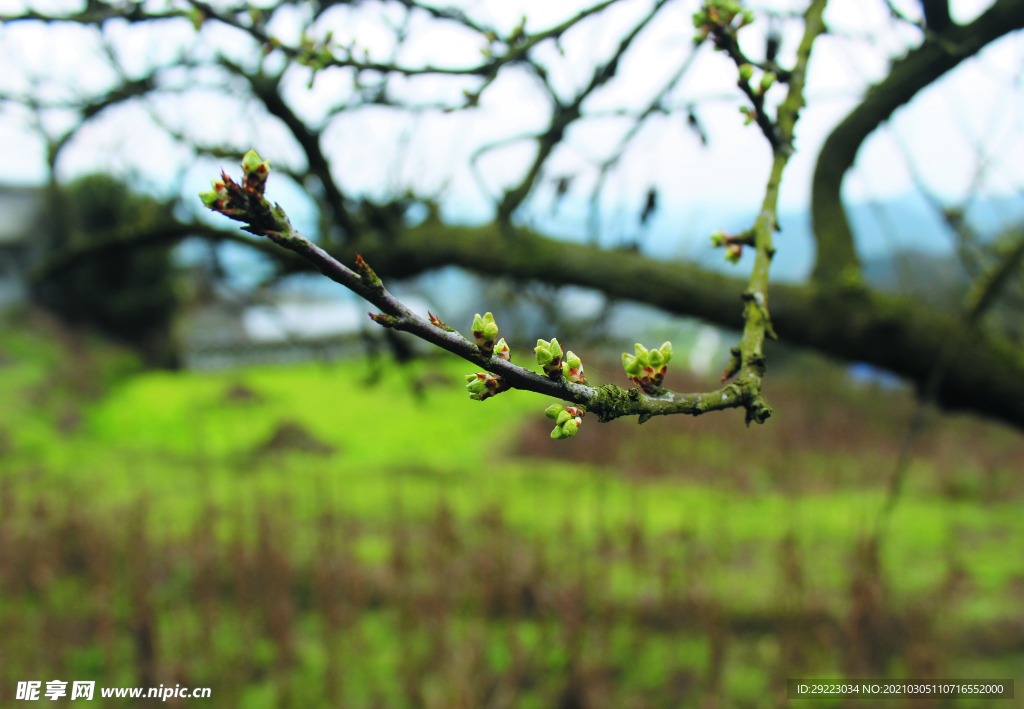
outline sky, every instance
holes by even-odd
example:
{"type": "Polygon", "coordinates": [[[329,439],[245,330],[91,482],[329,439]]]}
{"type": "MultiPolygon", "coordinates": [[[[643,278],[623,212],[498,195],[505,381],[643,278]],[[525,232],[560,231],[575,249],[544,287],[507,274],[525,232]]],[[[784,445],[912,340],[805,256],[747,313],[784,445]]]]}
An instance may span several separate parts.
{"type": "MultiPolygon", "coordinates": [[[[474,173],[469,159],[481,146],[543,129],[551,107],[535,79],[522,70],[506,70],[482,96],[477,111],[424,111],[411,116],[378,107],[333,114],[353,93],[351,71],[322,71],[309,87],[310,71],[298,66],[286,72],[284,95],[302,116],[324,127],[322,143],[336,178],[350,195],[382,198],[408,189],[440,198],[448,216],[466,221],[487,219],[502,188],[518,182],[533,157],[533,142],[522,139],[483,154],[474,173]]],[[[943,199],[955,202],[970,194],[976,180],[983,195],[1017,196],[1024,181],[1023,103],[1019,83],[1024,41],[1018,32],[995,43],[917,97],[867,140],[843,189],[851,202],[892,201],[915,191],[914,174],[943,199]]],[[[676,107],[693,106],[709,138],[706,148],[681,114],[654,117],[638,134],[602,191],[602,229],[625,235],[636,230],[636,216],[650,187],[659,190],[661,209],[651,229],[680,231],[712,214],[741,214],[758,208],[770,162],[770,149],[755,127],[743,125],[734,66],[705,45],[666,103],[676,107]]],[[[276,165],[302,167],[302,155],[286,131],[240,95],[237,82],[212,69],[180,69],[165,72],[162,94],[100,115],[68,145],[57,168],[62,180],[99,169],[138,174],[154,189],[174,188],[193,195],[219,170],[220,162],[197,158],[160,128],[161,123],[210,143],[256,148],[276,165]]],[[[193,59],[211,58],[213,48],[250,65],[256,55],[252,41],[240,31],[207,22],[198,33],[184,20],[149,29],[110,21],[102,29],[34,24],[0,25],[0,94],[32,94],[41,100],[64,99],[102,90],[117,78],[103,52],[104,40],[129,77],[172,60],[183,48],[193,59]]],[[[585,111],[599,116],[575,125],[551,159],[525,217],[568,233],[584,233],[596,162],[606,158],[630,125],[624,118],[598,114],[643,107],[691,52],[693,2],[680,0],[665,7],[627,55],[616,78],[584,103],[585,111]],[[557,212],[552,207],[554,177],[574,175],[573,188],[557,212]]],[[[815,158],[824,139],[871,84],[885,76],[890,59],[922,41],[919,29],[890,20],[882,0],[831,0],[825,16],[831,32],[816,42],[794,155],[781,188],[782,209],[806,210],[815,158]]],[[[552,42],[537,49],[560,96],[569,97],[653,4],[650,0],[625,0],[568,32],[559,50],[552,42]]],[[[337,41],[353,41],[373,59],[387,60],[394,49],[387,23],[402,19],[397,7],[366,3],[331,9],[311,31],[318,37],[331,28],[337,41]]],[[[409,40],[398,56],[403,64],[465,65],[477,61],[484,42],[476,34],[417,16],[409,23],[409,40]]],[[[5,148],[4,182],[36,185],[46,180],[45,149],[26,110],[6,103],[0,110],[0,142],[5,148]]],[[[509,32],[525,14],[530,32],[558,23],[588,4],[574,0],[480,0],[455,3],[473,17],[509,32]]],[[[394,79],[388,92],[420,102],[456,101],[473,80],[441,78],[394,79]]],[[[285,179],[276,182],[277,198],[312,229],[307,198],[285,179]]],[[[277,15],[270,29],[284,41],[296,42],[307,17],[299,9],[277,15]]],[[[745,49],[756,56],[762,51],[765,19],[740,32],[745,49]]],[[[981,0],[953,0],[954,20],[969,21],[990,4],[981,0]]],[[[786,21],[781,61],[790,62],[799,37],[800,22],[786,21]]],[[[44,128],[55,134],[74,122],[75,115],[55,110],[44,117],[44,128]]],[[[804,2],[776,0],[751,7],[801,11],[804,2]]],[[[38,0],[31,5],[43,11],[76,6],[69,0],[38,0]]],[[[11,13],[23,6],[22,0],[0,0],[0,12],[11,13]]],[[[895,2],[912,19],[919,15],[915,0],[895,2]]],[[[779,101],[785,89],[776,87],[768,98],[779,101]]]]}

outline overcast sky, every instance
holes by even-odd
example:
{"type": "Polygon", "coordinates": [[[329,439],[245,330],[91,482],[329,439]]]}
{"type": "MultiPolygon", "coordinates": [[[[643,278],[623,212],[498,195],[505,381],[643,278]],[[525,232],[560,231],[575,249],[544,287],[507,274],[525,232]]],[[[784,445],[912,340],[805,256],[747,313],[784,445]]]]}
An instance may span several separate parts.
{"type": "MultiPolygon", "coordinates": [[[[298,66],[288,74],[285,95],[305,118],[327,122],[323,142],[339,181],[349,193],[382,196],[409,186],[422,194],[440,193],[449,209],[484,217],[501,187],[517,182],[532,157],[533,143],[524,140],[486,154],[480,161],[481,181],[468,169],[469,155],[482,144],[542,129],[550,107],[535,79],[520,71],[506,71],[483,95],[478,111],[449,113],[427,112],[410,118],[379,107],[328,118],[331,108],[352,94],[351,75],[342,69],[322,72],[308,89],[309,71],[298,66]]],[[[982,181],[986,194],[1018,194],[1024,180],[1020,78],[1024,45],[1019,32],[994,44],[925,91],[868,140],[845,187],[850,199],[891,199],[913,190],[907,155],[931,188],[953,201],[967,193],[977,173],[979,150],[988,162],[982,181]]],[[[744,127],[733,66],[705,46],[667,102],[674,106],[694,105],[710,141],[705,149],[680,114],[652,119],[607,182],[602,201],[606,217],[636,210],[650,186],[658,187],[666,213],[699,205],[748,210],[760,202],[770,158],[769,148],[754,126],[744,127]]],[[[285,131],[273,121],[255,120],[256,108],[221,89],[202,90],[203,80],[224,85],[218,75],[183,71],[166,75],[164,83],[184,90],[109,112],[76,137],[58,165],[62,178],[100,169],[137,169],[156,185],[170,183],[169,163],[186,165],[183,190],[202,189],[214,163],[192,160],[188,151],[163,134],[152,117],[210,141],[253,145],[278,164],[301,166],[300,152],[285,131]]],[[[797,151],[785,178],[781,200],[787,210],[806,207],[815,156],[827,133],[855,104],[869,84],[885,76],[889,59],[921,41],[919,30],[890,20],[882,0],[831,0],[825,17],[833,34],[817,40],[807,89],[808,103],[797,132],[797,151]]],[[[25,92],[35,79],[45,99],[102,89],[114,79],[94,28],[25,25],[0,27],[0,92],[25,92]]],[[[615,81],[587,101],[589,112],[643,106],[691,52],[693,2],[670,3],[627,56],[615,81]]],[[[253,43],[239,31],[206,23],[198,38],[186,20],[155,30],[108,22],[104,35],[130,76],[169,59],[184,45],[197,57],[214,45],[242,61],[253,56],[253,43]]],[[[592,69],[651,6],[650,0],[626,0],[566,35],[561,56],[553,45],[538,49],[559,92],[566,97],[586,81],[592,69]]],[[[538,191],[532,208],[545,213],[553,176],[577,175],[566,213],[580,218],[596,174],[592,163],[606,156],[630,124],[619,118],[602,118],[576,125],[546,167],[548,180],[538,191]]],[[[419,18],[400,57],[404,64],[463,65],[477,60],[483,43],[471,33],[419,18]]],[[[0,144],[4,145],[5,182],[39,183],[45,179],[44,148],[25,111],[8,105],[0,113],[0,144]]],[[[472,16],[509,31],[525,13],[531,32],[557,23],[587,4],[576,0],[483,0],[460,3],[472,16]]],[[[374,58],[387,59],[393,47],[383,21],[401,14],[365,2],[357,8],[341,7],[326,14],[316,30],[335,29],[335,39],[352,38],[374,58]]],[[[427,101],[457,98],[472,80],[394,80],[392,94],[427,101]]],[[[298,12],[279,17],[272,30],[287,41],[295,41],[305,18],[298,12]]],[[[979,0],[952,0],[954,19],[968,21],[990,4],[979,0]]],[[[755,56],[762,42],[764,19],[740,34],[755,56]]],[[[798,39],[799,23],[789,23],[782,58],[789,61],[798,39]]],[[[74,117],[52,113],[46,121],[55,132],[74,117]]],[[[781,0],[753,6],[802,9],[804,3],[781,0]]],[[[23,5],[17,0],[0,0],[0,12],[13,12],[23,5]]],[[[32,3],[40,10],[68,6],[63,0],[32,3]]],[[[896,2],[912,18],[918,15],[916,1],[896,2]]],[[[280,184],[283,201],[302,199],[280,184]]]]}

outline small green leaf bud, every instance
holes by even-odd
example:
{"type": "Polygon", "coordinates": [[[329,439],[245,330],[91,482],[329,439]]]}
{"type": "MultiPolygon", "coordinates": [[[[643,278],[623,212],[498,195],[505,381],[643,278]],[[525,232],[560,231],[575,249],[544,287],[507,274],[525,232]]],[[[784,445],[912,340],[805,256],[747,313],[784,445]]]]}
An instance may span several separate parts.
{"type": "Polygon", "coordinates": [[[627,375],[631,377],[639,377],[642,372],[642,366],[635,356],[623,353],[622,358],[623,367],[627,375]]]}
{"type": "Polygon", "coordinates": [[[559,416],[565,409],[561,405],[557,404],[553,404],[545,409],[545,414],[548,418],[553,420],[557,420],[559,416]]]}
{"type": "Polygon", "coordinates": [[[206,207],[213,208],[219,198],[216,191],[205,191],[198,194],[206,207]]]}
{"type": "Polygon", "coordinates": [[[487,386],[486,381],[478,378],[474,378],[472,382],[467,385],[467,389],[472,393],[479,394],[486,390],[487,386]]]}
{"type": "Polygon", "coordinates": [[[563,354],[562,348],[556,338],[552,338],[549,349],[553,357],[557,358],[561,358],[563,354]]]}
{"type": "Polygon", "coordinates": [[[576,423],[576,419],[571,419],[564,423],[561,427],[563,432],[563,437],[569,438],[577,434],[578,428],[578,424],[576,423]]]}
{"type": "Polygon", "coordinates": [[[552,439],[558,440],[566,437],[563,432],[563,428],[560,426],[556,426],[552,431],[550,435],[552,439]]]}
{"type": "Polygon", "coordinates": [[[494,346],[494,341],[498,333],[498,327],[491,312],[487,312],[483,317],[477,314],[474,317],[472,328],[473,335],[477,345],[481,350],[487,353],[492,353],[494,346]]]}
{"type": "Polygon", "coordinates": [[[659,350],[663,358],[664,365],[666,364],[671,360],[674,353],[672,343],[669,341],[665,341],[659,350]]]}
{"type": "Polygon", "coordinates": [[[755,16],[753,11],[749,9],[743,11],[742,16],[742,21],[741,26],[752,24],[755,20],[755,16]]]}
{"type": "Polygon", "coordinates": [[[503,337],[495,344],[493,354],[499,358],[510,362],[510,349],[503,337]]]}
{"type": "Polygon", "coordinates": [[[543,367],[545,373],[550,377],[554,377],[560,375],[562,371],[562,350],[556,338],[549,342],[539,338],[535,352],[538,364],[543,367]]]}
{"type": "Polygon", "coordinates": [[[648,357],[649,366],[655,369],[660,369],[660,367],[664,365],[664,358],[659,350],[651,350],[648,357]]]}
{"type": "Polygon", "coordinates": [[[563,425],[567,421],[573,418],[567,411],[563,410],[564,411],[560,412],[555,420],[557,425],[563,425]]]}
{"type": "Polygon", "coordinates": [[[642,367],[646,367],[650,366],[648,358],[649,352],[641,343],[635,343],[636,360],[642,367]]]}
{"type": "Polygon", "coordinates": [[[251,149],[244,154],[242,161],[242,165],[243,171],[247,173],[259,168],[260,165],[264,162],[255,150],[251,149]]]}
{"type": "Polygon", "coordinates": [[[570,351],[566,353],[566,361],[563,370],[563,374],[566,379],[571,382],[581,384],[586,384],[586,380],[584,374],[582,362],[580,358],[570,351]]]}
{"type": "Polygon", "coordinates": [[[467,383],[466,387],[470,394],[471,399],[482,401],[506,390],[509,388],[503,381],[501,377],[487,372],[479,373],[465,376],[467,383]]]}
{"type": "Polygon", "coordinates": [[[753,74],[753,67],[749,63],[745,63],[739,66],[739,75],[742,81],[747,82],[752,78],[753,74]]]}
{"type": "Polygon", "coordinates": [[[766,92],[773,85],[776,80],[777,76],[774,72],[767,72],[761,77],[760,84],[760,89],[762,93],[766,92]]]}
{"type": "Polygon", "coordinates": [[[731,243],[726,248],[726,261],[734,264],[738,262],[742,256],[742,251],[743,247],[742,244],[736,243],[731,243]]]}
{"type": "Polygon", "coordinates": [[[548,348],[539,343],[544,341],[539,341],[538,345],[535,349],[535,351],[537,362],[541,367],[546,366],[552,362],[553,358],[548,348]]]}
{"type": "Polygon", "coordinates": [[[723,231],[720,230],[713,232],[710,238],[712,246],[715,248],[723,247],[727,243],[728,235],[723,231]]]}
{"type": "Polygon", "coordinates": [[[269,161],[261,158],[256,151],[251,149],[243,155],[242,164],[244,179],[244,185],[262,195],[269,173],[269,161]]]}

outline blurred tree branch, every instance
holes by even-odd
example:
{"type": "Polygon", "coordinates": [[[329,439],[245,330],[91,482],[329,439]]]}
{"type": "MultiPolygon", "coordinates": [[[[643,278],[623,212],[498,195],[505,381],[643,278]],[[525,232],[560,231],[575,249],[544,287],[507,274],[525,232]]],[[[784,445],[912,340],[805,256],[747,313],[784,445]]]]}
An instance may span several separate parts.
{"type": "MultiPolygon", "coordinates": [[[[970,24],[962,26],[938,20],[941,30],[929,23],[930,30],[921,45],[893,64],[887,77],[870,89],[862,102],[830,133],[819,155],[812,183],[812,224],[817,246],[817,256],[812,278],[822,287],[832,287],[844,282],[853,283],[860,281],[860,266],[856,253],[853,236],[840,193],[843,179],[851,167],[862,144],[896,109],[910,101],[915,95],[966,59],[973,56],[990,43],[1010,32],[1024,27],[1024,4],[1018,0],[997,0],[992,6],[970,24]]],[[[945,5],[944,0],[923,3],[926,12],[939,13],[936,6],[945,5]]]]}

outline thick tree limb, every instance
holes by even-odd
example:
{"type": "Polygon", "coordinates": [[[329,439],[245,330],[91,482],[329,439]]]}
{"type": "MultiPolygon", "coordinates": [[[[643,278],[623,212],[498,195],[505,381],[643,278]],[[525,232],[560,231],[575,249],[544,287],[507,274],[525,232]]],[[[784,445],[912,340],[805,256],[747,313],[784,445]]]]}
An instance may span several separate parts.
{"type": "Polygon", "coordinates": [[[888,77],[868,91],[863,101],[834,129],[825,142],[819,155],[812,183],[812,224],[817,246],[817,256],[812,278],[821,286],[832,286],[842,281],[855,282],[859,279],[859,266],[852,233],[841,198],[841,184],[846,173],[852,166],[863,141],[898,108],[911,100],[919,91],[999,37],[1024,26],[1024,3],[1020,0],[997,0],[988,10],[967,26],[947,25],[942,31],[928,32],[923,44],[894,63],[888,77]]]}
{"type": "MultiPolygon", "coordinates": [[[[897,373],[924,387],[945,343],[958,342],[936,395],[939,404],[996,418],[1024,430],[1024,354],[1008,340],[991,334],[983,336],[956,314],[943,313],[906,298],[881,294],[868,289],[821,289],[811,285],[772,285],[772,324],[784,341],[848,361],[861,361],[897,373]]],[[[554,240],[520,229],[512,240],[502,238],[499,226],[457,227],[433,221],[382,239],[367,233],[333,256],[352,266],[355,253],[361,253],[382,277],[405,278],[448,266],[458,266],[478,274],[594,288],[614,298],[649,304],[678,315],[689,316],[738,331],[743,326],[742,297],[747,281],[690,264],[658,261],[627,250],[605,250],[593,246],[554,240]]],[[[290,270],[313,267],[307,262],[265,240],[250,237],[239,231],[192,224],[140,233],[113,235],[48,263],[47,268],[59,268],[100,249],[159,243],[192,236],[243,243],[287,263],[290,270]]]]}
{"type": "MultiPolygon", "coordinates": [[[[1024,430],[1024,354],[1009,341],[993,334],[984,337],[954,314],[942,313],[909,299],[860,288],[843,289],[777,284],[772,286],[771,319],[777,334],[789,344],[806,347],[843,360],[860,361],[897,373],[923,387],[945,342],[956,341],[958,346],[937,395],[939,404],[991,416],[1024,430]]],[[[693,265],[657,261],[629,251],[607,251],[592,246],[551,240],[519,229],[514,240],[501,240],[498,226],[467,228],[453,227],[434,222],[411,229],[386,243],[368,236],[349,247],[371,261],[380,275],[407,277],[453,264],[480,274],[594,288],[614,298],[646,303],[676,314],[694,317],[736,330],[742,327],[742,298],[747,282],[693,265]]]]}

